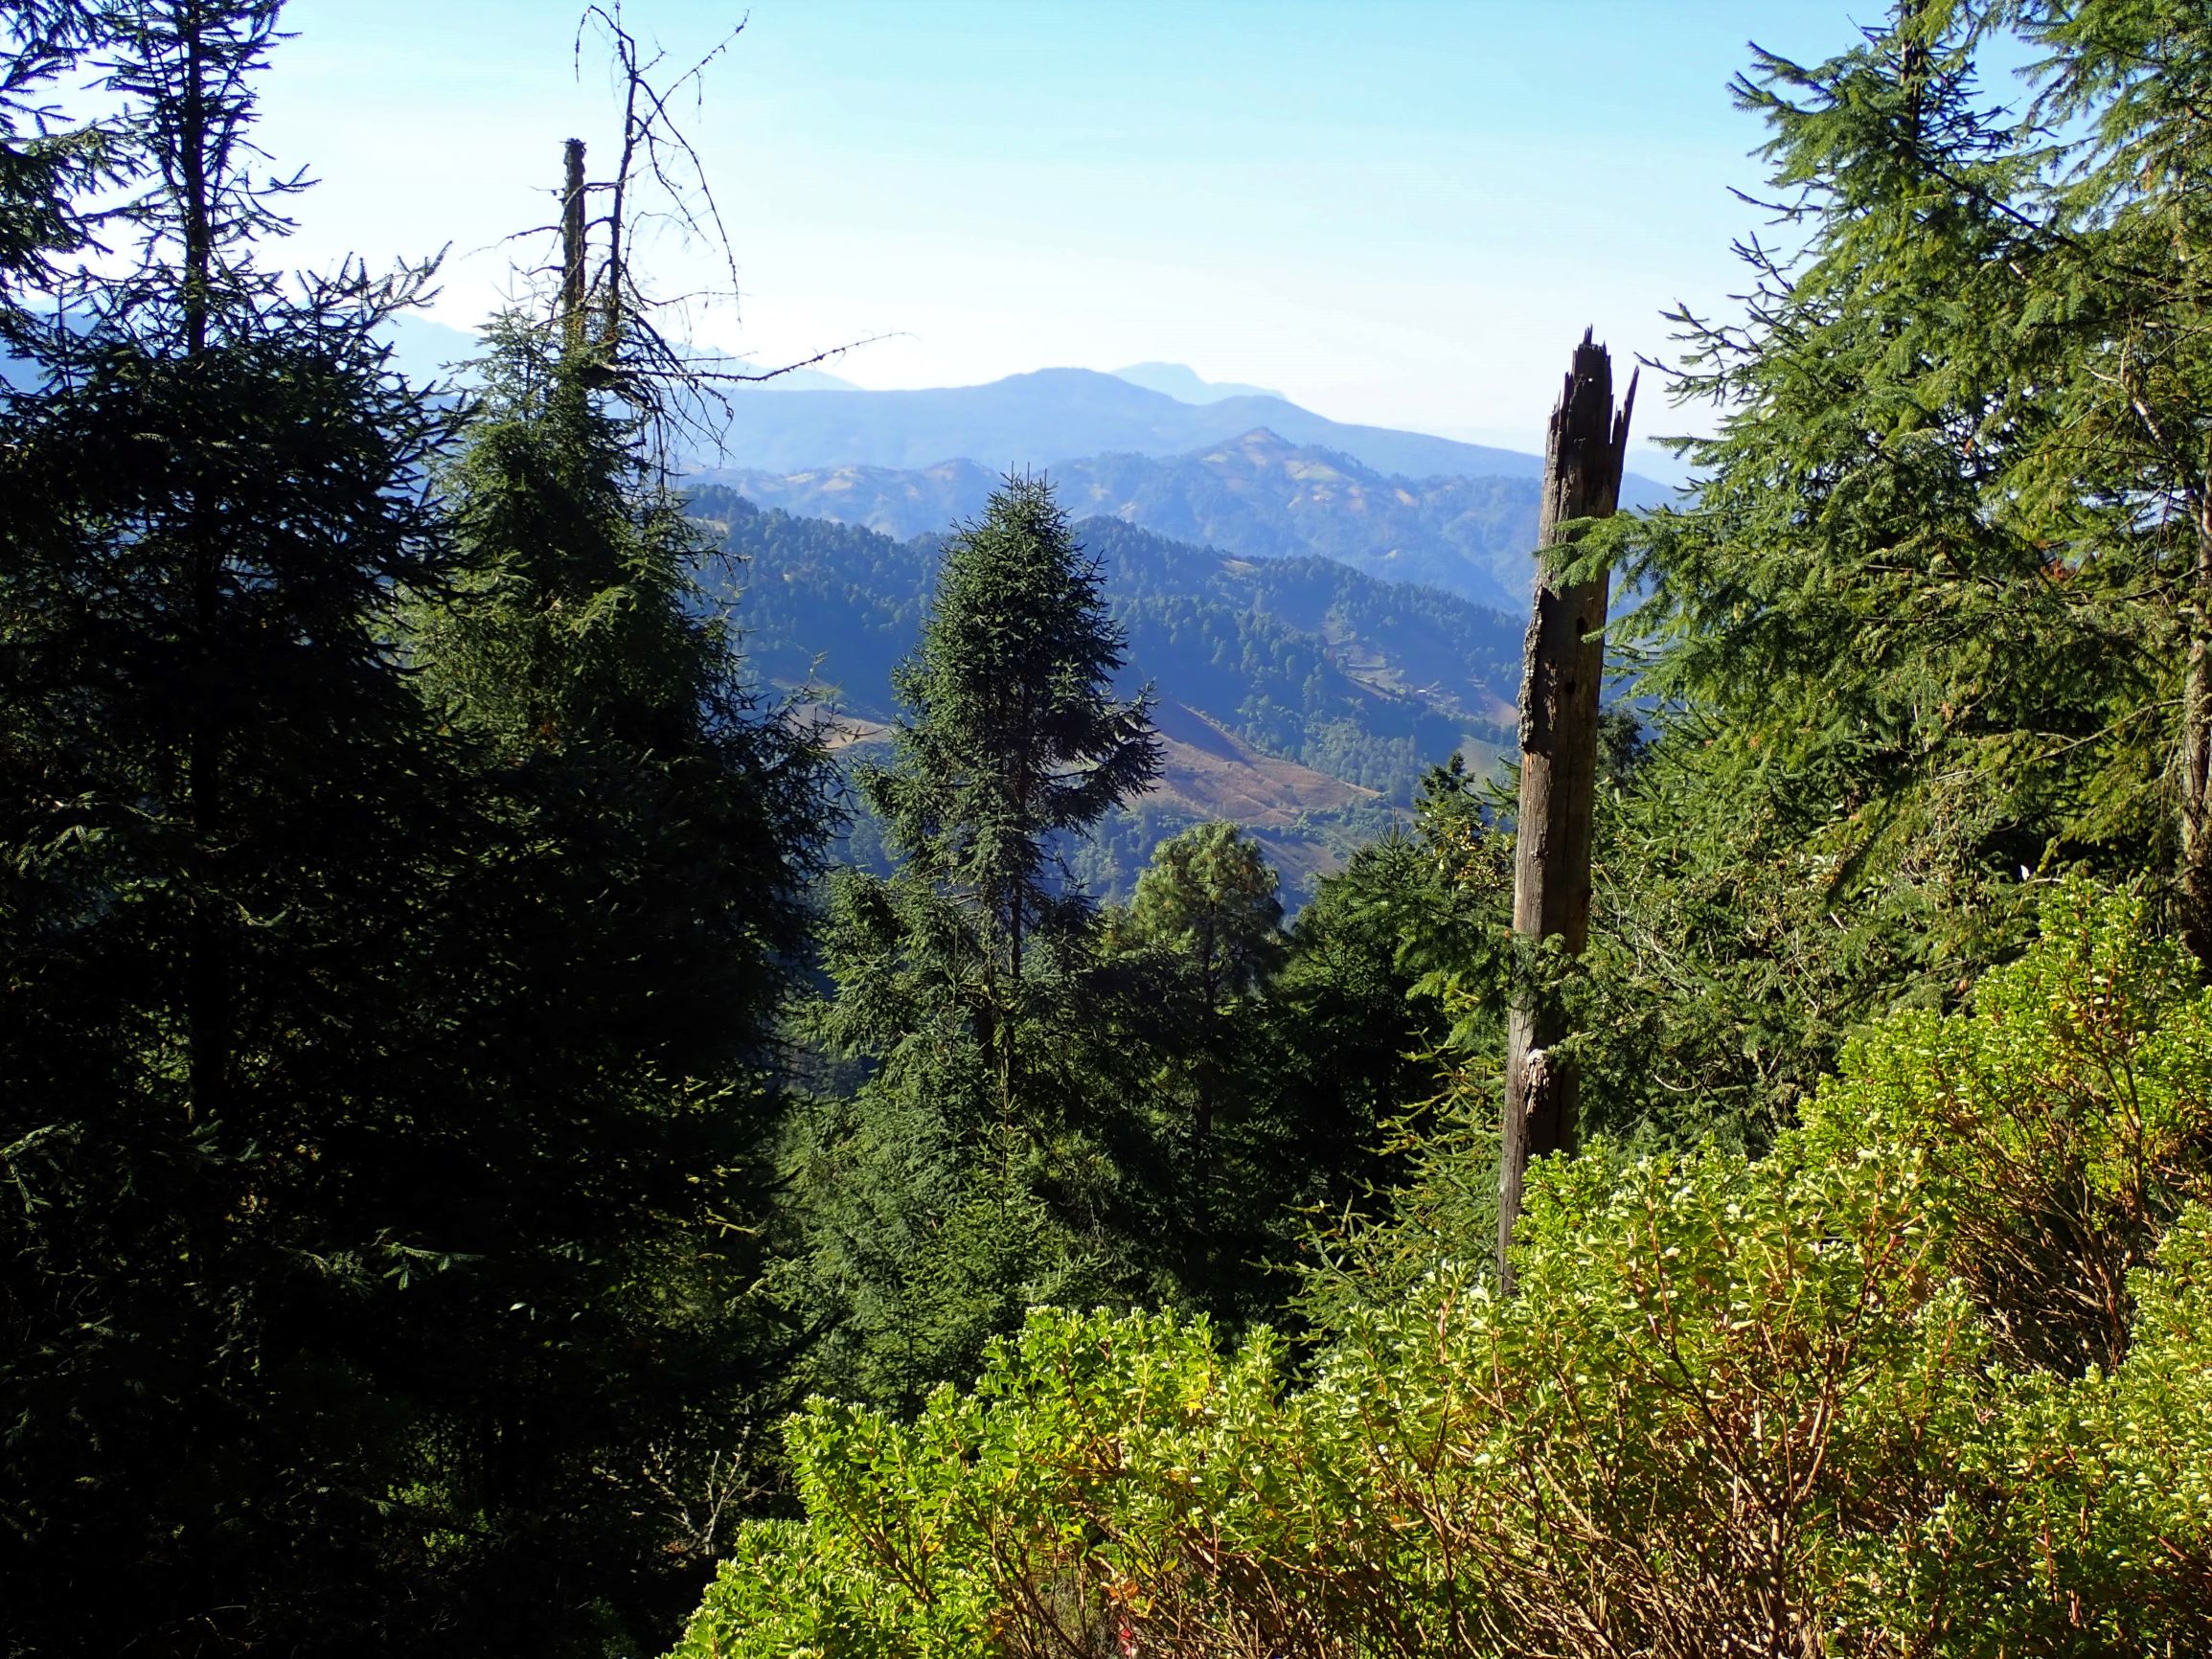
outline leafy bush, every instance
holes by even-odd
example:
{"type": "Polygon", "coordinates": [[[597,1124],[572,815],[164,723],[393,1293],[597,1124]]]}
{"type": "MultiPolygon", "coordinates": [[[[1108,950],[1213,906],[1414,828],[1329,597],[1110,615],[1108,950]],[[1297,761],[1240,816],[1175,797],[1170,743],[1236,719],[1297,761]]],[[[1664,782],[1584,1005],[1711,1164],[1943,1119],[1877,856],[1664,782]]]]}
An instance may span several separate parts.
{"type": "Polygon", "coordinates": [[[2206,1195],[2207,1148],[2212,1148],[2212,1005],[2197,988],[2197,965],[2178,943],[2147,938],[2140,899],[2096,898],[2087,886],[2067,884],[2043,908],[2041,948],[1979,982],[1973,1019],[1944,1019],[1925,1011],[1903,1011],[1845,1062],[1845,1076],[1823,1089],[1808,1114],[1809,1142],[1842,1157],[1887,1146],[1917,1153],[1930,1177],[1950,1261],[2010,1352],[2023,1363],[2078,1371],[2090,1362],[2114,1367],[2127,1352],[2130,1327],[2129,1279],[2186,1200],[2206,1195]]]}
{"type": "Polygon", "coordinates": [[[1441,1254],[1406,1294],[1349,1310],[1305,1376],[1266,1332],[1225,1354],[1202,1321],[1036,1310],[1019,1338],[996,1345],[973,1392],[937,1391],[914,1422],[817,1399],[789,1430],[805,1518],[749,1527],[683,1641],[682,1655],[1398,1655],[2154,1654],[2212,1646],[2212,1209],[2201,1202],[2212,1007],[2132,902],[2069,885],[2047,905],[2042,943],[1982,986],[1971,1014],[1902,1013],[1857,1043],[1798,1128],[1757,1160],[1723,1149],[1631,1160],[1604,1146],[1541,1170],[1521,1235],[1521,1295],[1497,1300],[1477,1262],[1441,1254]]]}

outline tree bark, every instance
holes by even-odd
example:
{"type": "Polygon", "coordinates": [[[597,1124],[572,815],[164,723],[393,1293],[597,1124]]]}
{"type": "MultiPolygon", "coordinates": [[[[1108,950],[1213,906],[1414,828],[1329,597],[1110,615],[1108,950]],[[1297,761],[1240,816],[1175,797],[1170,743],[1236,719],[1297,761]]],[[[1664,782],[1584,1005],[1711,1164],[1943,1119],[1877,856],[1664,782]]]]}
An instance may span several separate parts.
{"type": "Polygon", "coordinates": [[[564,179],[561,218],[563,261],[561,298],[561,317],[566,344],[572,349],[582,342],[586,292],[585,247],[585,146],[582,140],[571,138],[564,143],[564,179]]]}
{"type": "Polygon", "coordinates": [[[2197,552],[2194,587],[2186,611],[2187,636],[2182,700],[2179,766],[2181,789],[2180,848],[2181,930],[2186,943],[2201,962],[2212,964],[2212,643],[2206,636],[2212,625],[2212,465],[2207,466],[2205,482],[2196,504],[2197,552]]]}
{"type": "MultiPolygon", "coordinates": [[[[1557,937],[1569,954],[1580,954],[1586,941],[1591,893],[1590,850],[1608,579],[1567,585],[1556,580],[1544,556],[1562,542],[1564,524],[1610,515],[1617,508],[1635,378],[1615,414],[1609,355],[1585,330],[1551,419],[1539,522],[1539,569],[1531,621],[1525,638],[1519,729],[1521,766],[1516,852],[1514,926],[1516,935],[1535,942],[1557,937]]],[[[1505,1105],[1502,1119],[1498,1267],[1505,1293],[1515,1289],[1508,1251],[1521,1210],[1526,1170],[1531,1158],[1572,1149],[1576,1134],[1577,1082],[1572,1063],[1553,1050],[1565,1034],[1557,1002],[1535,988],[1522,988],[1510,1010],[1505,1105]]]]}

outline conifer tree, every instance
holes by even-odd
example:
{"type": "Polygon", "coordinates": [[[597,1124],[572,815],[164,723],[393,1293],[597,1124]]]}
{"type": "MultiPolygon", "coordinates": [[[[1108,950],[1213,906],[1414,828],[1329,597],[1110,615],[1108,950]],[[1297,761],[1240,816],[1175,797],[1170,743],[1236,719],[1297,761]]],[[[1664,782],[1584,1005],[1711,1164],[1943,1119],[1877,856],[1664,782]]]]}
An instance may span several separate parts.
{"type": "MultiPolygon", "coordinates": [[[[253,182],[253,82],[277,36],[275,5],[245,0],[156,0],[131,7],[39,10],[78,30],[44,37],[54,51],[95,53],[121,115],[103,140],[135,257],[83,276],[18,261],[55,325],[20,333],[0,462],[0,1133],[11,1199],[0,1216],[0,1485],[9,1538],[0,1641],[11,1652],[131,1648],[151,1654],[267,1646],[302,1652],[405,1611],[371,1564],[390,1543],[409,1414],[371,1386],[376,1312],[423,1262],[423,1237],[407,1222],[412,1134],[423,1096],[417,921],[435,888],[440,766],[390,644],[395,593],[442,580],[445,545],[419,484],[443,425],[388,370],[374,327],[420,289],[420,273],[284,281],[256,261],[290,185],[253,182]]],[[[74,203],[49,196],[44,239],[65,250],[74,203]]]]}
{"type": "Polygon", "coordinates": [[[479,1514],[489,1548],[452,1553],[497,1621],[477,1639],[558,1651],[598,1623],[648,1643],[710,1564],[710,1542],[677,1524],[683,1511],[713,1507],[699,1482],[731,1477],[723,1462],[758,1431],[777,1333],[754,1296],[765,1141],[774,1127],[766,1038],[805,941],[804,895],[825,814],[823,756],[810,733],[752,703],[727,625],[701,605],[690,576],[697,536],[658,468],[649,430],[609,395],[600,343],[565,340],[557,321],[510,316],[494,324],[479,398],[442,483],[457,543],[453,578],[412,608],[407,645],[418,684],[465,769],[470,852],[445,889],[435,966],[448,1052],[471,1110],[453,1124],[431,1193],[467,1257],[446,1295],[473,1317],[422,1329],[421,1360],[452,1377],[436,1409],[453,1449],[423,1471],[453,1511],[479,1514]]]}
{"type": "Polygon", "coordinates": [[[2178,917],[2202,949],[2212,843],[2203,835],[2207,731],[2203,456],[2211,371],[2201,318],[2204,33],[2198,8],[2169,4],[1915,4],[1844,55],[1812,66],[1765,54],[1737,97],[1770,122],[1771,189],[1796,249],[1749,249],[1756,284],[1745,326],[1683,319],[1689,368],[1676,392],[1719,407],[1721,430],[1690,450],[1708,476],[1694,505],[1617,525],[1592,542],[1595,558],[1629,553],[1652,601],[1630,630],[1660,648],[1641,683],[1696,725],[1658,752],[1654,778],[1727,777],[1739,823],[1767,823],[1770,844],[1805,848],[1830,874],[1821,911],[1917,910],[1950,943],[1893,937],[1878,953],[1918,955],[1938,986],[1975,960],[1974,933],[2022,870],[2083,859],[2116,872],[2165,866],[2178,917]],[[2043,104],[2021,113],[1982,83],[1976,59],[2008,28],[2042,52],[2043,104]]]}
{"type": "Polygon", "coordinates": [[[1147,871],[1140,877],[1129,910],[1129,932],[1135,939],[1173,949],[1189,959],[1197,989],[1206,1009],[1219,1011],[1233,997],[1252,989],[1282,958],[1280,881],[1254,838],[1233,823],[1204,823],[1160,843],[1147,871]]]}
{"type": "Polygon", "coordinates": [[[1001,1116],[1012,1118],[1019,1086],[1021,998],[1027,953],[1081,932],[1090,915],[1083,897],[1049,880],[1057,837],[1083,831],[1157,775],[1159,749],[1148,722],[1149,696],[1123,703],[1112,696],[1111,680],[1124,662],[1122,634],[1107,619],[1098,569],[1084,558],[1044,480],[1009,477],[978,520],[952,537],[917,653],[895,674],[895,690],[911,714],[899,729],[895,762],[861,773],[862,793],[884,821],[908,876],[947,897],[967,914],[976,975],[969,1017],[998,1092],[1001,1116]]]}
{"type": "MultiPolygon", "coordinates": [[[[89,13],[124,119],[139,259],[46,293],[68,326],[26,332],[31,371],[7,393],[0,527],[0,1147],[12,1201],[0,1212],[0,1500],[8,1541],[0,1641],[7,1651],[588,1652],[655,1644],[708,1565],[718,1497],[698,1479],[749,1427],[738,1410],[770,1351],[750,1302],[763,1040],[797,943],[819,801],[819,748],[749,705],[726,631],[696,608],[685,576],[691,537],[627,415],[525,330],[502,334],[492,385],[456,456],[452,418],[388,373],[376,326],[421,293],[423,274],[284,279],[258,261],[283,201],[249,180],[255,82],[279,36],[273,3],[152,0],[89,13]]],[[[10,273],[55,283],[33,250],[10,273]]]]}
{"type": "Polygon", "coordinates": [[[1180,1213],[1171,1225],[1187,1239],[1185,1277],[1194,1290],[1211,1294],[1223,1271],[1222,1236],[1265,1225],[1279,1183],[1255,1177],[1254,1163],[1271,1164],[1270,1125],[1252,1122],[1250,1107],[1267,1095],[1269,1032],[1260,1004],[1251,997],[1285,955],[1279,879],[1253,839],[1230,823],[1201,824],[1159,843],[1124,917],[1115,919],[1120,943],[1153,956],[1162,970],[1144,1026],[1160,1066],[1152,1084],[1154,1111],[1172,1120],[1161,1126],[1171,1144],[1180,1213]]]}
{"type": "Polygon", "coordinates": [[[116,178],[121,166],[120,136],[108,122],[62,120],[49,100],[55,80],[72,69],[97,34],[97,19],[86,0],[19,0],[5,21],[5,56],[0,57],[0,343],[20,347],[33,321],[23,309],[24,299],[54,282],[57,259],[83,247],[97,215],[87,198],[94,189],[116,178]]]}
{"type": "Polygon", "coordinates": [[[821,1102],[794,1144],[792,1299],[830,1334],[817,1361],[819,1381],[840,1390],[906,1403],[973,1361],[984,1340],[1035,1301],[1126,1299],[1143,1280],[1142,1252],[1132,1249],[1126,1189],[1143,1150],[1129,1109],[1127,1063],[1109,1044],[1089,899],[1057,871],[1059,838],[1080,832],[1156,774],[1159,749],[1148,724],[1148,697],[1114,694],[1123,643],[1106,611],[1097,566],[1083,557],[1043,481],[1017,477],[994,493],[983,517],[952,537],[918,648],[896,679],[907,711],[889,763],[862,768],[858,783],[902,863],[889,880],[839,872],[823,948],[835,993],[821,1009],[816,1035],[831,1052],[868,1068],[854,1095],[821,1102]]]}

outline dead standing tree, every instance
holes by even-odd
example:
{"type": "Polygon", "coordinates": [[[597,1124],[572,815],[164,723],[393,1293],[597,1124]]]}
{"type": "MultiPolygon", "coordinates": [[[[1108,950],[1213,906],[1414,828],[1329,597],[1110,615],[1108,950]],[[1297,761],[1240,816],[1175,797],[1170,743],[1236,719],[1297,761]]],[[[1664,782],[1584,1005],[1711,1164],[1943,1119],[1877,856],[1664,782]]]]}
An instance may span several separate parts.
{"type": "MultiPolygon", "coordinates": [[[[1519,724],[1520,772],[1515,872],[1514,931],[1533,947],[1556,938],[1566,954],[1579,955],[1586,942],[1591,898],[1590,853],[1608,579],[1603,569],[1590,580],[1565,584],[1557,577],[1556,556],[1576,521],[1610,516],[1617,508],[1635,378],[1615,414],[1609,355],[1585,330],[1551,419],[1539,530],[1539,570],[1532,617],[1525,638],[1519,724]]],[[[1572,1149],[1576,1138],[1577,1080],[1571,1058],[1555,1051],[1566,1033],[1557,998],[1533,982],[1516,990],[1510,1016],[1501,1151],[1498,1266],[1504,1291],[1515,1289],[1508,1249],[1522,1209],[1524,1178],[1531,1158],[1572,1149]]]]}
{"type": "Polygon", "coordinates": [[[563,146],[558,223],[516,233],[513,241],[558,233],[560,253],[552,323],[564,352],[588,354],[589,381],[640,418],[640,438],[665,469],[676,442],[701,453],[713,451],[732,411],[728,391],[832,360],[868,340],[855,340],[774,368],[756,371],[723,354],[686,344],[695,307],[736,307],[739,286],[736,256],[702,159],[677,118],[686,98],[698,106],[707,71],[742,34],[741,21],[696,61],[678,70],[661,49],[641,42],[625,22],[621,0],[586,4],[579,17],[574,52],[581,78],[588,38],[604,45],[620,107],[620,125],[611,177],[588,180],[584,141],[571,137],[563,146]],[[642,241],[656,234],[671,235],[688,248],[704,251],[719,266],[720,285],[670,295],[649,291],[634,256],[642,241]]]}

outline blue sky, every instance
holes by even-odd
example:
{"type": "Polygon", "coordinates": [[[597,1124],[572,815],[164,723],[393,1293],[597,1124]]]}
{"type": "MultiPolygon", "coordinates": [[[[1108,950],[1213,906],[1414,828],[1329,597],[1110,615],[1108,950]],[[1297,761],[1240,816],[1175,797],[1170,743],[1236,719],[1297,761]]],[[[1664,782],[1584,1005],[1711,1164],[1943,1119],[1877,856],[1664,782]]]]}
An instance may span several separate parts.
{"type": "MultiPolygon", "coordinates": [[[[748,17],[691,120],[738,248],[743,299],[693,319],[703,341],[777,360],[870,334],[891,335],[832,366],[864,386],[958,385],[1039,367],[1180,360],[1211,378],[1266,384],[1328,416],[1533,447],[1572,341],[1587,324],[1621,352],[1668,353],[1662,308],[1678,299],[1712,309],[1739,284],[1728,243],[1760,222],[1728,190],[1757,187],[1760,127],[1725,92],[1751,40],[1794,57],[1822,57],[1849,43],[1856,17],[1839,0],[756,0],[748,12],[695,0],[628,0],[631,26],[695,57],[737,17],[748,17]]],[[[301,206],[295,261],[451,249],[441,318],[468,324],[495,305],[517,251],[497,238],[548,217],[560,140],[575,133],[605,151],[612,100],[602,62],[571,63],[573,9],[555,0],[294,0],[290,42],[266,84],[263,143],[324,182],[301,206]]],[[[654,252],[670,288],[712,279],[702,256],[670,244],[654,252]]],[[[1654,407],[1646,433],[1702,423],[1654,407]]]]}

